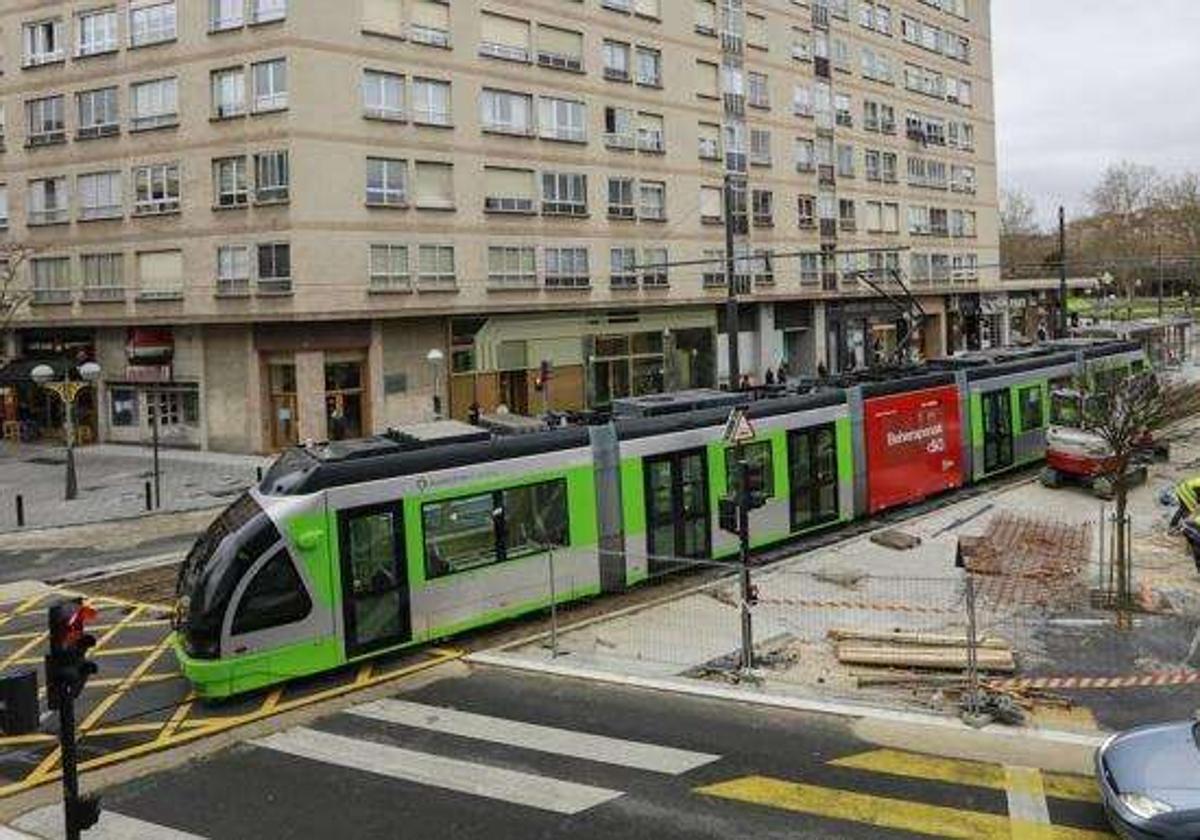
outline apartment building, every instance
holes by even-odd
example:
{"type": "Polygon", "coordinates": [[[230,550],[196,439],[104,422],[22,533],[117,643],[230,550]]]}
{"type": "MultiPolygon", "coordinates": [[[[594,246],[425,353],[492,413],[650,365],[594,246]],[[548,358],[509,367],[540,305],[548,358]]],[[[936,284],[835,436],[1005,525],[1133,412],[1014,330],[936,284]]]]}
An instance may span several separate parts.
{"type": "Polygon", "coordinates": [[[36,250],[20,268],[33,291],[8,347],[8,413],[51,428],[55,419],[24,376],[31,362],[96,358],[105,373],[83,416],[94,437],[115,442],[143,440],[156,413],[166,440],[180,445],[267,452],[299,439],[349,436],[470,409],[600,408],[616,397],[725,381],[725,218],[735,230],[742,372],[757,380],[784,361],[794,374],[868,363],[895,344],[900,310],[876,291],[910,286],[924,314],[912,348],[932,357],[975,343],[1003,340],[1009,305],[1000,285],[989,0],[311,0],[42,0],[8,4],[0,14],[1,236],[36,250]],[[548,389],[536,387],[543,360],[553,369],[548,389]]]}

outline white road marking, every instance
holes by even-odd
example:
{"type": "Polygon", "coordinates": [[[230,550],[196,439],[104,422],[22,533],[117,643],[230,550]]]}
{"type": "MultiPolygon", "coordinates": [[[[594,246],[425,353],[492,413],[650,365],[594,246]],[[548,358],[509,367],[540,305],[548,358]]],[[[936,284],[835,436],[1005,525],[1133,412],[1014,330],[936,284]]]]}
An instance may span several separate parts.
{"type": "MultiPolygon", "coordinates": [[[[96,826],[83,832],[87,840],[205,840],[200,836],[126,816],[102,808],[100,818],[96,826]]],[[[64,815],[61,803],[53,806],[48,806],[26,814],[14,821],[11,826],[37,838],[52,840],[65,837],[64,815]]],[[[7,840],[6,835],[0,834],[0,840],[7,840]]]]}
{"type": "Polygon", "coordinates": [[[1014,839],[1026,836],[1031,825],[1051,825],[1042,777],[1038,769],[1005,765],[1006,791],[1008,808],[1014,839]]]}
{"type": "Polygon", "coordinates": [[[350,714],[371,719],[563,756],[665,774],[678,775],[718,760],[720,756],[535,724],[393,699],[384,699],[347,710],[350,714]]]}
{"type": "Polygon", "coordinates": [[[622,796],[624,792],[563,781],[548,777],[408,750],[375,742],[300,727],[250,742],[257,746],[328,764],[567,815],[573,815],[622,796]]]}

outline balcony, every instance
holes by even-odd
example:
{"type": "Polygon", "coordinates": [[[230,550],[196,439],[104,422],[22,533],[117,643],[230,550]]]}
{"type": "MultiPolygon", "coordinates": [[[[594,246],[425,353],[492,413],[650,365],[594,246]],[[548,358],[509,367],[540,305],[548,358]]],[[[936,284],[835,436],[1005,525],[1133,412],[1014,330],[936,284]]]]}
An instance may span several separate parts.
{"type": "Polygon", "coordinates": [[[120,134],[120,127],[119,123],[107,123],[107,124],[84,126],[78,128],[76,134],[76,140],[86,140],[103,138],[116,136],[120,134]]]}
{"type": "Polygon", "coordinates": [[[636,273],[616,273],[610,275],[610,287],[615,290],[636,290],[638,287],[638,278],[636,273]]]}
{"type": "Polygon", "coordinates": [[[619,204],[609,204],[607,214],[610,219],[627,220],[632,220],[636,218],[636,210],[633,205],[619,204]]]}
{"type": "Polygon", "coordinates": [[[825,57],[816,57],[814,60],[814,73],[818,78],[831,79],[831,63],[829,58],[825,57]]]}
{"type": "Polygon", "coordinates": [[[36,305],[57,305],[70,304],[72,301],[72,293],[70,288],[35,288],[32,292],[31,302],[36,305]]]}
{"type": "Polygon", "coordinates": [[[510,214],[531,214],[535,212],[534,198],[506,196],[487,196],[484,200],[484,210],[489,213],[510,214]]]}
{"type": "Polygon", "coordinates": [[[66,143],[67,138],[66,131],[62,129],[47,131],[31,134],[27,137],[26,146],[29,148],[36,148],[66,143]]]}
{"type": "Polygon", "coordinates": [[[219,298],[231,298],[248,297],[250,294],[250,282],[248,277],[218,277],[216,287],[215,296],[219,298]]]}
{"type": "Polygon", "coordinates": [[[653,153],[663,153],[665,150],[665,141],[663,133],[657,130],[639,130],[637,138],[637,146],[639,151],[653,153]]]}
{"type": "Polygon", "coordinates": [[[847,233],[853,233],[857,231],[857,226],[855,218],[843,218],[839,220],[839,227],[842,232],[847,233]]]}
{"type": "Polygon", "coordinates": [[[63,224],[69,222],[69,212],[67,208],[52,208],[40,210],[35,210],[31,209],[28,214],[27,223],[31,226],[41,226],[63,224]]]}
{"type": "Polygon", "coordinates": [[[581,56],[543,51],[539,51],[537,55],[537,65],[547,68],[578,73],[583,72],[583,60],[581,56]]]}
{"type": "Polygon", "coordinates": [[[744,94],[738,93],[724,93],[722,98],[724,107],[726,114],[733,116],[742,116],[745,114],[746,98],[744,94]]]}
{"type": "Polygon", "coordinates": [[[103,303],[124,302],[125,298],[125,290],[123,286],[85,286],[82,291],[82,301],[86,303],[103,303]]]}
{"type": "Polygon", "coordinates": [[[837,239],[837,219],[821,219],[819,227],[821,239],[837,239]]]}
{"type": "Polygon", "coordinates": [[[293,294],[293,286],[291,277],[260,277],[257,284],[257,294],[261,296],[286,296],[293,294]]]}
{"type": "Polygon", "coordinates": [[[745,44],[745,40],[742,33],[730,31],[722,31],[720,35],[722,51],[727,54],[740,55],[744,53],[745,44]]]}
{"type": "Polygon", "coordinates": [[[604,144],[607,148],[615,150],[633,150],[637,144],[636,138],[633,134],[625,133],[610,133],[604,133],[603,140],[604,144]]]}
{"type": "Polygon", "coordinates": [[[525,63],[529,63],[529,51],[523,47],[491,42],[482,42],[479,46],[479,55],[504,60],[525,63]]]}
{"type": "Polygon", "coordinates": [[[829,164],[822,164],[817,167],[818,171],[818,177],[819,183],[823,186],[834,186],[836,183],[835,169],[833,165],[829,164]]]}
{"type": "Polygon", "coordinates": [[[409,31],[410,40],[415,43],[444,48],[449,48],[451,44],[449,30],[418,24],[411,24],[409,31]]]}
{"type": "Polygon", "coordinates": [[[615,67],[611,66],[604,66],[603,76],[607,80],[624,82],[628,82],[632,79],[628,68],[615,67]]]}

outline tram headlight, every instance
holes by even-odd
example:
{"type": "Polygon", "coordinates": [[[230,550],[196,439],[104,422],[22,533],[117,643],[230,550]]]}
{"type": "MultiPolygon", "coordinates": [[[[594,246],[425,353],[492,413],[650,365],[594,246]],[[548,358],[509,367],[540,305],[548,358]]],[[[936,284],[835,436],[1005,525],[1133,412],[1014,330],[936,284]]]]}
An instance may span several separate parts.
{"type": "Polygon", "coordinates": [[[174,624],[177,629],[181,629],[186,625],[190,612],[190,595],[185,594],[177,597],[174,610],[174,624]]]}

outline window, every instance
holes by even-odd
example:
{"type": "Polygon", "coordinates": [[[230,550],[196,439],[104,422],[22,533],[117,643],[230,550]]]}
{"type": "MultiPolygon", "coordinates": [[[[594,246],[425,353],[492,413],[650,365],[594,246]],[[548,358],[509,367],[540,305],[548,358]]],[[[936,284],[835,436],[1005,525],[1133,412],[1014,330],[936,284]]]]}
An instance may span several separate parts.
{"type": "Polygon", "coordinates": [[[639,216],[642,220],[662,221],[666,219],[665,193],[666,187],[665,182],[642,180],[639,186],[640,202],[639,216]]]}
{"type": "Polygon", "coordinates": [[[630,71],[630,44],[607,39],[603,41],[602,50],[604,71],[604,77],[611,80],[622,81],[629,81],[631,76],[630,71]]]}
{"type": "Polygon", "coordinates": [[[453,165],[448,163],[425,161],[415,161],[413,189],[413,202],[418,208],[453,209],[455,202],[453,171],[453,165]]]}
{"type": "Polygon", "coordinates": [[[752,214],[754,226],[763,227],[773,227],[773,194],[771,190],[754,189],[752,193],[752,214]]]}
{"type": "Polygon", "coordinates": [[[217,285],[216,292],[218,296],[234,296],[250,294],[250,247],[245,245],[224,245],[217,249],[217,285]]]}
{"type": "Polygon", "coordinates": [[[367,158],[367,204],[373,206],[388,206],[399,207],[406,206],[407,198],[407,161],[399,159],[367,158]]]}
{"type": "Polygon", "coordinates": [[[608,214],[609,218],[626,219],[635,219],[636,211],[634,200],[634,178],[618,176],[608,178],[608,214]]]}
{"type": "Polygon", "coordinates": [[[409,250],[407,246],[390,244],[372,244],[369,250],[369,276],[370,290],[378,292],[411,291],[409,263],[409,250]]]}
{"type": "Polygon", "coordinates": [[[831,425],[790,432],[788,436],[788,457],[791,527],[794,532],[837,519],[839,515],[838,482],[838,460],[835,428],[831,425]]]}
{"type": "Polygon", "coordinates": [[[183,298],[183,256],[181,250],[168,250],[166,251],[140,252],[136,255],[139,298],[150,300],[169,300],[183,298]]]}
{"type": "Polygon", "coordinates": [[[542,174],[542,213],[548,215],[585,215],[587,211],[587,189],[585,174],[547,172],[542,174]]]}
{"type": "Polygon", "coordinates": [[[634,14],[655,20],[661,20],[661,0],[634,0],[634,14]]]}
{"type": "Polygon", "coordinates": [[[542,552],[548,546],[566,546],[570,543],[566,480],[556,480],[462,498],[426,503],[421,507],[427,579],[434,579],[542,552]]]}
{"type": "Polygon", "coordinates": [[[124,280],[123,276],[124,256],[119,253],[109,253],[107,254],[86,254],[81,257],[83,300],[93,302],[119,300],[124,300],[124,280]]]}
{"type": "Polygon", "coordinates": [[[370,118],[388,120],[402,120],[404,115],[404,76],[397,74],[372,70],[364,70],[362,90],[364,114],[370,118]]]}
{"type": "Polygon", "coordinates": [[[696,60],[697,97],[717,100],[720,96],[720,71],[717,64],[700,60],[696,60]]]}
{"type": "Polygon", "coordinates": [[[608,106],[605,109],[605,134],[604,141],[607,148],[614,149],[631,149],[635,147],[634,113],[632,109],[608,106]]]}
{"type": "MultiPolygon", "coordinates": [[[[752,469],[761,469],[764,476],[764,496],[769,499],[775,496],[772,443],[764,441],[741,446],[743,458],[752,469]]],[[[738,447],[729,447],[725,452],[726,484],[727,492],[737,495],[741,494],[740,469],[738,462],[738,447]]]]}
{"type": "Polygon", "coordinates": [[[590,284],[588,260],[588,249],[584,247],[547,247],[545,251],[545,287],[550,288],[587,288],[590,284]]]}
{"type": "Polygon", "coordinates": [[[799,260],[799,278],[802,285],[815,285],[821,283],[820,255],[815,253],[805,253],[800,255],[799,260]]]}
{"type": "Polygon", "coordinates": [[[412,118],[415,123],[442,126],[449,126],[451,122],[451,82],[422,78],[414,78],[412,86],[412,118]]]}
{"type": "Polygon", "coordinates": [[[848,94],[836,94],[834,98],[835,118],[838,125],[845,127],[853,127],[853,120],[851,98],[848,94]]]}
{"type": "MultiPolygon", "coordinates": [[[[869,201],[865,203],[866,213],[865,230],[869,233],[882,233],[882,203],[875,201],[869,201]]],[[[876,257],[876,253],[869,256],[876,257]]]]}
{"type": "Polygon", "coordinates": [[[645,112],[638,112],[637,117],[637,146],[639,151],[653,153],[663,153],[665,149],[665,136],[663,119],[662,115],[645,112]]]}
{"type": "Polygon", "coordinates": [[[80,221],[119,218],[123,215],[123,194],[121,173],[116,170],[80,175],[77,179],[77,189],[79,204],[79,212],[78,217],[80,221]]]}
{"type": "Polygon", "coordinates": [[[291,274],[290,243],[265,243],[258,245],[258,289],[260,293],[290,293],[292,288],[291,274]]]}
{"type": "Polygon", "coordinates": [[[815,144],[813,140],[805,138],[796,138],[794,146],[794,153],[796,170],[801,173],[812,172],[815,167],[815,144]]]}
{"type": "Polygon", "coordinates": [[[531,288],[537,286],[536,257],[536,249],[532,246],[488,246],[488,286],[496,288],[531,288]]]}
{"type": "Polygon", "coordinates": [[[666,288],[668,284],[668,250],[664,247],[650,247],[643,250],[642,281],[644,288],[666,288]]]}
{"type": "Polygon", "coordinates": [[[770,108],[769,86],[768,75],[752,71],[747,74],[748,92],[748,104],[754,107],[765,108],[770,108]]]}
{"type": "Polygon", "coordinates": [[[539,125],[542,138],[576,142],[586,142],[586,109],[583,102],[542,96],[539,100],[539,125]]]}
{"type": "Polygon", "coordinates": [[[866,149],[864,153],[865,176],[868,181],[882,181],[882,176],[881,153],[877,150],[866,149]]]}
{"type": "Polygon", "coordinates": [[[454,246],[421,244],[418,249],[418,288],[437,289],[453,289],[456,285],[455,259],[454,246]]]}
{"type": "Polygon", "coordinates": [[[245,70],[240,67],[212,71],[211,78],[213,116],[220,119],[244,115],[246,110],[245,70]]]}
{"type": "Polygon", "coordinates": [[[765,51],[769,49],[769,31],[766,16],[747,12],[745,16],[746,42],[748,46],[765,51]]]}
{"type": "Polygon", "coordinates": [[[288,105],[288,79],[286,59],[276,59],[251,65],[254,91],[254,110],[259,113],[286,109],[288,105]]]}
{"type": "Polygon", "coordinates": [[[0,183],[0,230],[4,230],[8,228],[9,220],[8,193],[7,185],[0,183]]]}
{"type": "Polygon", "coordinates": [[[61,95],[31,100],[26,103],[27,146],[39,146],[65,142],[65,98],[61,95]]]}
{"type": "Polygon", "coordinates": [[[813,92],[809,86],[805,85],[796,85],[793,89],[793,111],[794,115],[804,117],[812,117],[814,113],[813,92]]]}
{"type": "Polygon", "coordinates": [[[37,304],[68,303],[71,299],[70,258],[66,257],[34,258],[30,263],[32,282],[32,302],[37,304]]]}
{"type": "Polygon", "coordinates": [[[77,139],[86,139],[119,134],[119,120],[118,92],[116,86],[101,89],[78,92],[77,97],[78,125],[77,130],[77,139]]]}
{"type": "Polygon", "coordinates": [[[249,197],[246,156],[238,156],[226,158],[214,159],[213,167],[215,206],[223,208],[244,206],[248,203],[249,197]]]}
{"type": "Polygon", "coordinates": [[[662,60],[660,50],[646,47],[638,46],[636,50],[636,82],[640,85],[654,87],[662,87],[662,60]]]}
{"type": "Polygon", "coordinates": [[[710,36],[715,36],[717,32],[717,12],[715,0],[694,0],[695,31],[700,34],[710,36]]]}
{"type": "Polygon", "coordinates": [[[539,65],[553,69],[579,72],[583,72],[583,36],[581,32],[567,30],[540,24],[537,31],[537,60],[539,65]]]}
{"type": "Polygon", "coordinates": [[[798,214],[799,226],[802,228],[810,228],[815,227],[815,197],[810,195],[802,195],[798,197],[798,214]]]}
{"type": "Polygon", "coordinates": [[[531,133],[532,96],[528,95],[484,88],[481,95],[481,120],[484,131],[489,131],[527,136],[531,133]]]}
{"type": "Polygon", "coordinates": [[[638,280],[636,269],[637,260],[635,248],[627,247],[615,247],[610,249],[610,287],[618,289],[637,288],[638,280]]]}
{"type": "Polygon", "coordinates": [[[1044,426],[1044,416],[1042,392],[1041,386],[1036,385],[1018,389],[1018,399],[1021,422],[1021,432],[1027,432],[1040,429],[1044,426]]]}
{"type": "Polygon", "coordinates": [[[255,154],[256,202],[262,204],[288,201],[290,194],[290,168],[289,151],[279,150],[255,154]]]}
{"type": "Polygon", "coordinates": [[[496,167],[484,167],[484,208],[486,212],[531,213],[535,211],[535,176],[534,171],[496,167]]]}
{"type": "Polygon", "coordinates": [[[130,90],[132,115],[131,122],[131,130],[145,130],[177,125],[178,120],[177,79],[172,77],[131,84],[130,90]]]}
{"type": "Polygon", "coordinates": [[[112,388],[110,392],[111,396],[111,425],[115,427],[131,427],[138,425],[139,411],[138,391],[131,388],[112,388]]]}
{"type": "Polygon", "coordinates": [[[76,21],[76,54],[82,57],[115,51],[118,47],[117,13],[115,8],[107,8],[78,13],[76,21]]]}
{"type": "Polygon", "coordinates": [[[180,206],[180,189],[179,166],[176,162],[135,167],[133,171],[135,187],[135,215],[146,215],[176,212],[180,206]]]}
{"type": "Polygon", "coordinates": [[[252,0],[252,22],[257,23],[265,23],[283,20],[287,17],[287,0],[252,0]]]}
{"type": "Polygon", "coordinates": [[[852,199],[839,199],[839,225],[843,231],[853,232],[857,229],[856,208],[856,202],[852,199]]]}
{"type": "Polygon", "coordinates": [[[720,126],[710,123],[700,123],[698,134],[698,152],[701,160],[721,160],[720,126]]]}
{"type": "Polygon", "coordinates": [[[855,161],[854,146],[845,144],[839,144],[837,148],[837,155],[838,175],[845,177],[855,177],[855,161]]]}
{"type": "Polygon", "coordinates": [[[233,635],[252,633],[301,621],[308,616],[312,608],[312,603],[286,549],[280,549],[260,568],[243,593],[234,615],[231,631],[233,635]]]}
{"type": "Polygon", "coordinates": [[[486,11],[481,13],[481,39],[479,47],[479,55],[519,62],[528,62],[530,58],[530,21],[494,14],[486,11]]]}
{"type": "Polygon", "coordinates": [[[134,6],[130,10],[130,42],[132,47],[144,46],[174,40],[177,36],[176,4],[174,0],[134,6]]]}
{"type": "Polygon", "coordinates": [[[752,129],[750,133],[750,161],[751,165],[770,166],[772,162],[771,143],[771,132],[764,129],[752,129]]]}
{"type": "Polygon", "coordinates": [[[411,5],[409,33],[410,40],[415,43],[444,48],[450,48],[449,4],[443,0],[417,0],[411,5]]]}
{"type": "Polygon", "coordinates": [[[29,225],[43,225],[63,223],[69,221],[69,198],[67,190],[67,181],[64,176],[31,180],[29,184],[29,198],[28,221],[29,225]]]}
{"type": "Polygon", "coordinates": [[[711,186],[701,186],[699,206],[702,223],[712,224],[719,223],[723,220],[723,193],[721,187],[711,186]]]}
{"type": "Polygon", "coordinates": [[[62,20],[57,18],[25,24],[23,28],[24,54],[24,65],[28,67],[56,62],[64,60],[63,29],[62,20]]]}
{"type": "Polygon", "coordinates": [[[210,16],[209,21],[210,31],[221,31],[239,28],[244,25],[245,0],[210,0],[210,16]]]}

